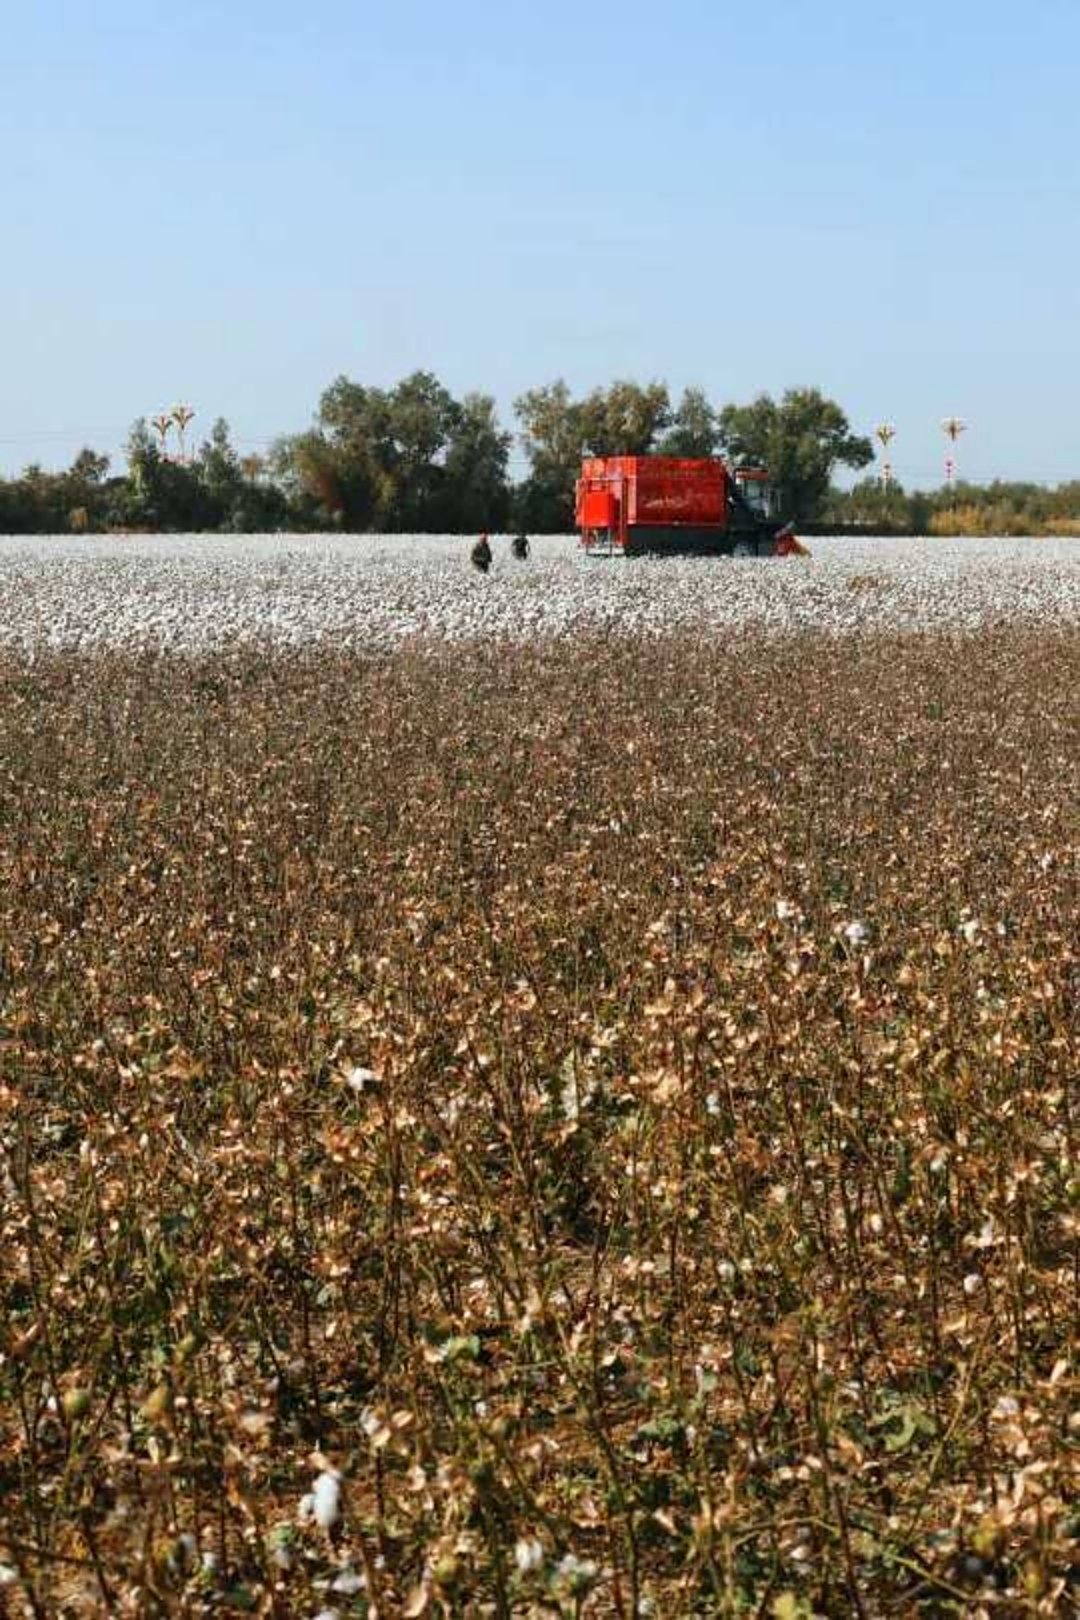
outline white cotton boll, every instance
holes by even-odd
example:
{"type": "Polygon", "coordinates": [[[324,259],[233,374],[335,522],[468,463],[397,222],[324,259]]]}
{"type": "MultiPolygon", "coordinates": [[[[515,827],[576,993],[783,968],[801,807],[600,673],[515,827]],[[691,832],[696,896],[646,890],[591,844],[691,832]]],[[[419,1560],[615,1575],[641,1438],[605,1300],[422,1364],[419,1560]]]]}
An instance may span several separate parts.
{"type": "Polygon", "coordinates": [[[960,924],[959,931],[967,944],[972,945],[976,943],[980,930],[980,925],[977,919],[969,919],[960,924]]]}
{"type": "Polygon", "coordinates": [[[582,1595],[588,1592],[599,1576],[599,1567],[593,1560],[583,1559],[572,1553],[566,1553],[556,1567],[556,1576],[559,1582],[575,1595],[582,1595]]]}
{"type": "Polygon", "coordinates": [[[963,1277],[963,1289],[965,1294],[970,1297],[978,1291],[981,1285],[981,1278],[978,1273],[971,1272],[963,1277]]]}
{"type": "Polygon", "coordinates": [[[345,1595],[353,1595],[366,1587],[366,1580],[363,1575],[348,1567],[340,1572],[331,1583],[330,1590],[345,1595]]]}
{"type": "Polygon", "coordinates": [[[517,1568],[523,1574],[533,1573],[543,1567],[545,1556],[543,1544],[536,1538],[524,1538],[517,1541],[514,1548],[514,1557],[517,1568]]]}
{"type": "Polygon", "coordinates": [[[845,926],[843,930],[844,938],[853,945],[861,944],[869,938],[869,930],[866,924],[860,919],[854,919],[845,926]]]}
{"type": "Polygon", "coordinates": [[[346,1084],[353,1092],[360,1094],[376,1083],[378,1078],[374,1071],[368,1067],[357,1065],[350,1069],[346,1077],[346,1084]]]}
{"type": "Polygon", "coordinates": [[[341,1475],[335,1470],[326,1470],[317,1477],[311,1494],[312,1504],[312,1514],[317,1525],[325,1531],[331,1530],[341,1517],[341,1475]]]}

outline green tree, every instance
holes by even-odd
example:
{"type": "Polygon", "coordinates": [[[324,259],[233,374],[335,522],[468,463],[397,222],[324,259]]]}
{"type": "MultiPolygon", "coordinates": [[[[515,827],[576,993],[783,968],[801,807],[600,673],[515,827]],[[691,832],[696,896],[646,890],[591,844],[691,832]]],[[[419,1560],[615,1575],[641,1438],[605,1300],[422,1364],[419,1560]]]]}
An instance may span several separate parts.
{"type": "Polygon", "coordinates": [[[816,519],[825,509],[833,470],[840,465],[859,469],[873,462],[873,448],[870,439],[853,434],[842,408],[813,388],[789,389],[778,403],[765,393],[747,406],[725,405],[719,419],[721,446],[735,465],[764,467],[780,492],[785,516],[804,521],[816,519]]]}
{"type": "Polygon", "coordinates": [[[575,482],[585,455],[647,455],[670,420],[670,401],[666,385],[656,382],[644,386],[624,380],[594,390],[583,401],[574,401],[564,380],[525,392],[513,406],[521,427],[521,439],[530,464],[530,473],[517,492],[515,503],[518,519],[525,527],[561,533],[573,527],[575,482]]]}
{"type": "Polygon", "coordinates": [[[330,514],[334,522],[355,530],[389,527],[394,514],[398,485],[388,392],[361,385],[342,375],[325,390],[319,401],[314,431],[295,440],[298,451],[298,476],[308,496],[330,514]]]}
{"type": "Polygon", "coordinates": [[[473,393],[465,396],[457,409],[445,458],[445,507],[441,526],[454,532],[481,529],[499,530],[505,525],[509,512],[508,459],[512,436],[499,426],[494,400],[490,396],[473,393]]]}
{"type": "Polygon", "coordinates": [[[165,459],[151,437],[145,418],[138,418],[131,428],[126,448],[128,478],[126,487],[117,492],[107,513],[108,521],[130,527],[171,530],[194,530],[210,526],[215,522],[199,480],[198,467],[165,459]]]}
{"type": "Polygon", "coordinates": [[[313,430],[280,443],[274,458],[275,469],[296,503],[317,515],[320,511],[347,528],[427,531],[441,527],[455,503],[450,457],[463,481],[467,462],[474,480],[480,478],[479,463],[487,456],[489,474],[499,455],[497,440],[482,441],[482,409],[459,404],[432,373],[418,370],[389,390],[367,387],[341,376],[321,396],[313,430]]]}
{"type": "Polygon", "coordinates": [[[600,456],[623,455],[633,456],[646,455],[653,451],[659,434],[669,425],[671,418],[670,400],[667,386],[657,381],[643,386],[627,380],[618,380],[605,389],[595,389],[579,407],[585,446],[589,454],[600,456]]]}
{"type": "Polygon", "coordinates": [[[401,381],[388,395],[391,454],[390,461],[396,489],[390,526],[404,530],[431,531],[444,527],[439,518],[446,499],[446,455],[461,418],[461,409],[444,385],[430,372],[419,371],[401,381]]]}
{"type": "Polygon", "coordinates": [[[337,527],[345,525],[346,510],[342,487],[342,455],[336,446],[320,431],[315,429],[278,440],[271,449],[269,464],[271,475],[284,496],[294,523],[301,528],[337,527]]]}
{"type": "Polygon", "coordinates": [[[912,502],[899,482],[892,481],[886,486],[878,476],[859,480],[848,492],[833,490],[822,515],[828,522],[857,527],[876,533],[905,532],[913,527],[912,502]]]}
{"type": "Polygon", "coordinates": [[[522,444],[530,464],[530,472],[515,494],[516,521],[526,528],[548,532],[566,532],[574,526],[574,487],[588,440],[581,404],[573,402],[566,382],[560,378],[553,383],[527,391],[516,400],[513,408],[520,424],[522,444]]]}
{"type": "Polygon", "coordinates": [[[283,490],[260,480],[264,465],[259,457],[240,458],[232,443],[227,422],[219,418],[214,424],[209,439],[203,443],[196,458],[195,467],[202,498],[201,525],[236,532],[256,532],[278,528],[285,522],[288,512],[287,501],[283,490]]]}
{"type": "Polygon", "coordinates": [[[109,455],[100,454],[89,448],[83,448],[75,457],[67,475],[70,480],[77,485],[86,488],[100,485],[107,475],[110,463],[109,455]]]}
{"type": "Polygon", "coordinates": [[[701,388],[689,387],[684,390],[679,404],[672,415],[670,427],[657,446],[658,453],[669,456],[695,458],[711,457],[716,454],[719,442],[719,426],[717,413],[701,388]]]}
{"type": "Polygon", "coordinates": [[[243,487],[243,475],[240,468],[238,455],[231,442],[228,424],[223,418],[218,418],[213,425],[209,439],[200,447],[195,464],[198,480],[216,524],[227,522],[243,487]]]}

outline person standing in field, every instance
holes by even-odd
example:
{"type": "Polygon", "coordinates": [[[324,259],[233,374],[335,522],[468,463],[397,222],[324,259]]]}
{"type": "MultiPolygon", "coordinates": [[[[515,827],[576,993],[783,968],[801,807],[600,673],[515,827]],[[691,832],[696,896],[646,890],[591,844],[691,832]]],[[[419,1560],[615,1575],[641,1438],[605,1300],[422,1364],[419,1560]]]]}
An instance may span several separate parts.
{"type": "Polygon", "coordinates": [[[471,560],[473,567],[485,575],[489,571],[492,560],[492,551],[486,532],[481,535],[471,551],[471,560]]]}
{"type": "Polygon", "coordinates": [[[521,531],[512,541],[512,551],[514,556],[519,560],[527,560],[529,556],[530,546],[527,535],[521,531]]]}

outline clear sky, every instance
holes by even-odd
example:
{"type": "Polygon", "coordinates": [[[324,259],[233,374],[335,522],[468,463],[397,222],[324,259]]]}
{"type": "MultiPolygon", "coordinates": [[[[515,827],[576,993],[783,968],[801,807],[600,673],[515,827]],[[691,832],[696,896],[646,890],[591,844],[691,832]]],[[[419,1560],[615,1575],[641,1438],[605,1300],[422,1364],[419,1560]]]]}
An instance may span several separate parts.
{"type": "Polygon", "coordinates": [[[909,485],[940,482],[945,414],[968,418],[960,469],[972,477],[1080,478],[1080,93],[1079,0],[756,0],[581,1],[577,0],[288,0],[8,0],[2,49],[0,190],[5,247],[0,259],[0,469],[64,463],[83,442],[116,454],[134,417],[189,399],[203,431],[222,414],[245,449],[307,424],[321,391],[338,373],[382,385],[424,366],[455,391],[493,391],[507,420],[517,392],[562,375],[577,390],[622,377],[703,385],[718,403],[810,383],[837,397],[858,429],[895,421],[894,467],[909,485]]]}

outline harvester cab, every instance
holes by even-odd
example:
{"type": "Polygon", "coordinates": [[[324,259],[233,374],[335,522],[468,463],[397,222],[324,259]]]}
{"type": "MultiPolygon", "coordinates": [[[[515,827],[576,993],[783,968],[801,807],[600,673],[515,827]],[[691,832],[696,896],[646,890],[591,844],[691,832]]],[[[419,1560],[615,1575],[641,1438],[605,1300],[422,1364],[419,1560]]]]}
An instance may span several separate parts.
{"type": "Polygon", "coordinates": [[[730,528],[734,539],[734,554],[738,556],[772,555],[777,556],[808,555],[807,550],[796,537],[793,523],[781,524],[780,515],[782,507],[781,492],[772,485],[768,472],[758,468],[739,467],[732,469],[729,497],[731,514],[730,528]]]}
{"type": "Polygon", "coordinates": [[[741,499],[759,521],[768,521],[780,510],[780,492],[774,489],[770,482],[768,473],[762,469],[741,467],[733,469],[733,495],[736,500],[741,499]]]}

